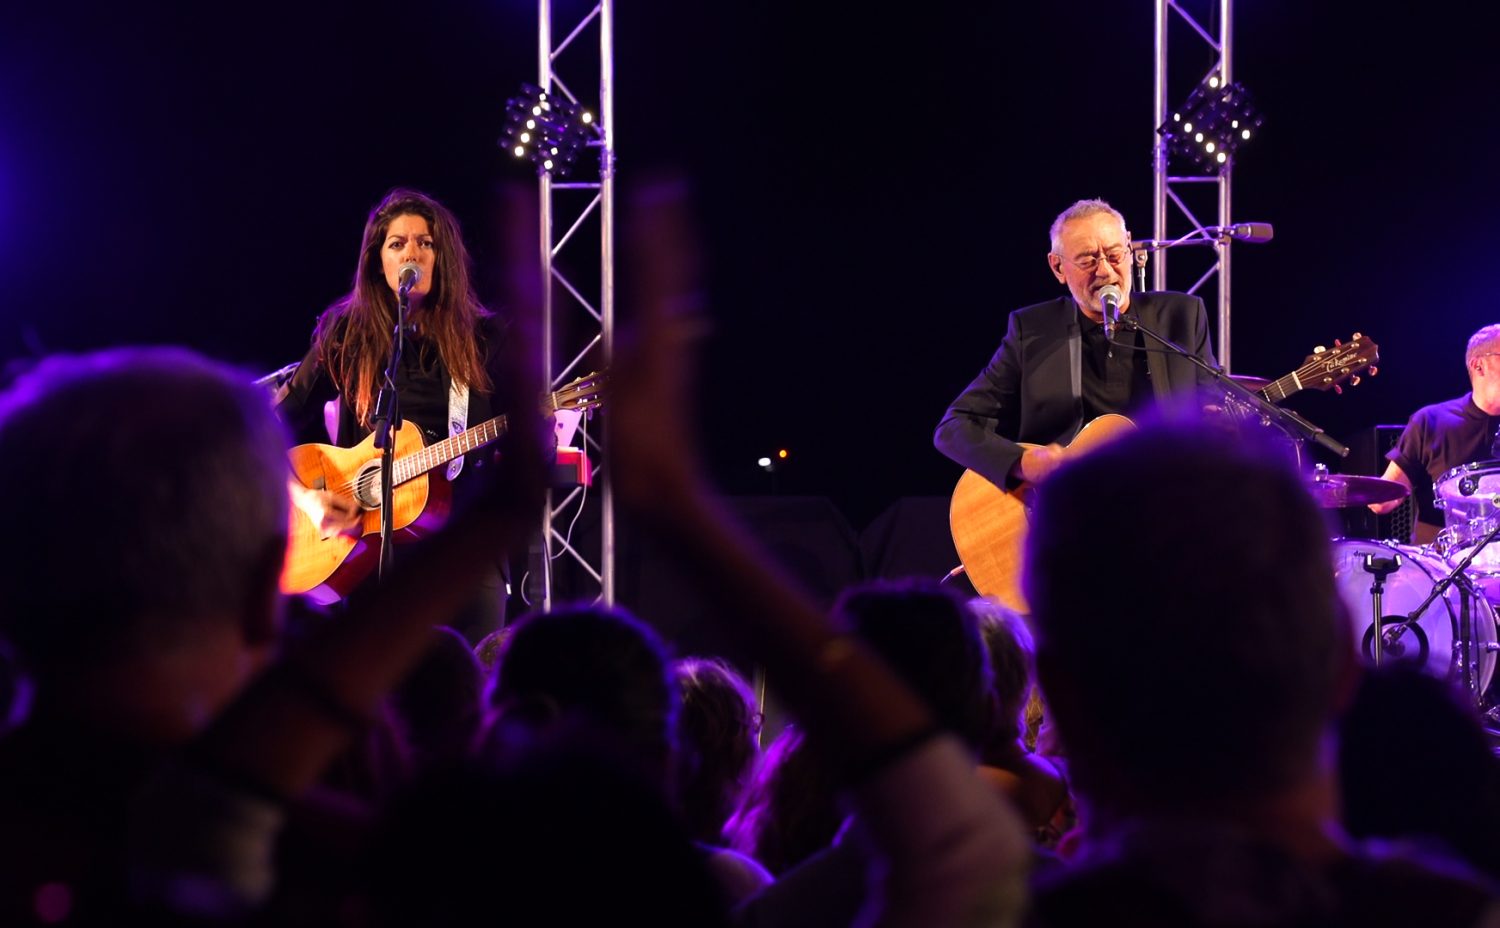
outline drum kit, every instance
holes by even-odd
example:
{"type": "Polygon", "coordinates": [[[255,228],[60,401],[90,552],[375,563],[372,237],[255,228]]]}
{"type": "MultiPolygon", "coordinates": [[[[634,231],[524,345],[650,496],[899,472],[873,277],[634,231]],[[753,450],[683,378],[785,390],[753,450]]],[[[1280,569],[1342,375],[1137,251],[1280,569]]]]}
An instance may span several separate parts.
{"type": "MultiPolygon", "coordinates": [[[[1372,664],[1403,662],[1456,683],[1500,736],[1500,682],[1489,692],[1495,680],[1500,626],[1500,543],[1492,543],[1500,533],[1500,461],[1482,461],[1453,468],[1434,483],[1434,503],[1444,514],[1445,526],[1432,544],[1415,545],[1393,540],[1333,539],[1334,578],[1365,660],[1372,664]]],[[[1319,463],[1305,484],[1319,506],[1330,509],[1359,507],[1404,499],[1410,491],[1406,484],[1377,477],[1332,474],[1319,463]]],[[[1263,390],[1271,380],[1236,374],[1231,378],[1249,390],[1263,390]]]]}
{"type": "MultiPolygon", "coordinates": [[[[1334,579],[1365,661],[1374,664],[1405,662],[1436,676],[1454,681],[1482,714],[1493,731],[1500,736],[1500,683],[1491,695],[1500,643],[1496,612],[1500,604],[1500,544],[1491,544],[1500,533],[1500,460],[1461,465],[1445,474],[1434,486],[1435,504],[1445,513],[1445,527],[1432,545],[1413,545],[1393,540],[1333,539],[1334,579]]],[[[1331,474],[1325,465],[1317,464],[1305,484],[1319,506],[1328,509],[1361,507],[1404,499],[1410,492],[1407,484],[1377,477],[1331,474]]],[[[1265,391],[1273,380],[1233,374],[1229,378],[1248,391],[1265,391]]],[[[1299,440],[1292,440],[1292,460],[1300,466],[1303,459],[1299,440]]],[[[1236,408],[1233,396],[1225,398],[1228,409],[1236,408]]]]}
{"type": "MultiPolygon", "coordinates": [[[[1434,502],[1445,514],[1445,527],[1432,545],[1415,545],[1389,540],[1335,538],[1333,543],[1335,583],[1349,614],[1364,658],[1370,663],[1403,662],[1455,682],[1492,725],[1500,721],[1500,693],[1490,695],[1500,643],[1497,633],[1497,608],[1500,604],[1500,544],[1491,544],[1500,533],[1500,461],[1465,464],[1446,473],[1434,486],[1434,502]]],[[[1409,491],[1403,483],[1375,477],[1334,475],[1318,464],[1308,485],[1315,500],[1324,508],[1356,507],[1402,499],[1409,491]]]]}

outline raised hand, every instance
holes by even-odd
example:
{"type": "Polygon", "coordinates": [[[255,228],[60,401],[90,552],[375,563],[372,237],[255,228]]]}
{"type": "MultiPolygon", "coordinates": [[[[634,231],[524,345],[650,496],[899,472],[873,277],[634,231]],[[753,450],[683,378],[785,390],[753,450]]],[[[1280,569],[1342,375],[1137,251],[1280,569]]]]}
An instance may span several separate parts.
{"type": "Polygon", "coordinates": [[[627,237],[638,281],[630,306],[633,325],[620,336],[611,366],[610,398],[605,407],[609,428],[607,448],[614,489],[623,503],[647,514],[670,501],[677,492],[694,488],[699,478],[699,454],[692,424],[691,401],[694,395],[690,344],[707,330],[698,278],[699,261],[688,217],[685,186],[681,182],[659,181],[642,188],[630,201],[633,218],[627,237]]]}

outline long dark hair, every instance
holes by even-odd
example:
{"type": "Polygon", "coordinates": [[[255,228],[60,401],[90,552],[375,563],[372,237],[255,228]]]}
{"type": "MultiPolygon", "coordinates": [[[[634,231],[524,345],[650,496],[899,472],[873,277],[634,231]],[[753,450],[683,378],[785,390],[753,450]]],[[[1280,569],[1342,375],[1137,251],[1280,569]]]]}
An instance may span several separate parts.
{"type": "Polygon", "coordinates": [[[314,337],[321,357],[339,390],[352,405],[360,423],[368,427],[378,380],[388,355],[396,313],[396,298],[385,281],[380,251],[392,220],[404,214],[425,218],[432,233],[436,255],[431,291],[413,322],[417,322],[436,347],[440,359],[453,379],[479,392],[490,392],[491,386],[475,336],[479,321],[491,315],[479,302],[473,290],[470,273],[471,260],[454,215],[434,199],[416,190],[397,188],[390,191],[370,213],[365,224],[361,252],[351,291],[321,314],[314,337]]]}

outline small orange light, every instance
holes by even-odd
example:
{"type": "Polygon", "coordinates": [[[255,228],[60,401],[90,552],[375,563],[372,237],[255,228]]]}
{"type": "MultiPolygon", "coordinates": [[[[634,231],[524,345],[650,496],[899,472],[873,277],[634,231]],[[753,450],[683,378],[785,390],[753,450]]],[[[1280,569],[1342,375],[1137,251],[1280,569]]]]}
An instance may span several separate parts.
{"type": "Polygon", "coordinates": [[[778,451],[778,458],[785,460],[788,456],[788,452],[785,448],[778,451]]]}

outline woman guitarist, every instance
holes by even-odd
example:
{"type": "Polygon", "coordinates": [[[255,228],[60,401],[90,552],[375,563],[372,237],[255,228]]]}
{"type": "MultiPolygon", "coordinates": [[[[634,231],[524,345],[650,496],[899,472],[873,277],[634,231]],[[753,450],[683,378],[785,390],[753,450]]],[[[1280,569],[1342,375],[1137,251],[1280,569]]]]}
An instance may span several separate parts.
{"type": "MultiPolygon", "coordinates": [[[[416,277],[408,296],[408,334],[394,379],[401,420],[419,428],[426,445],[496,415],[496,361],[503,328],[496,317],[479,302],[471,283],[471,260],[452,212],[419,191],[398,188],[389,192],[367,217],[352,289],[322,313],[314,331],[311,348],[278,399],[277,411],[299,442],[329,440],[348,449],[371,434],[380,387],[389,358],[401,282],[416,277]]],[[[310,516],[325,537],[355,528],[365,512],[339,488],[310,489],[293,481],[293,502],[310,516]]],[[[483,600],[453,624],[475,641],[502,624],[505,586],[500,564],[485,583],[483,600]]],[[[482,465],[483,448],[430,475],[433,485],[456,479],[463,469],[482,465]]],[[[461,495],[464,480],[454,483],[461,495]]]]}

